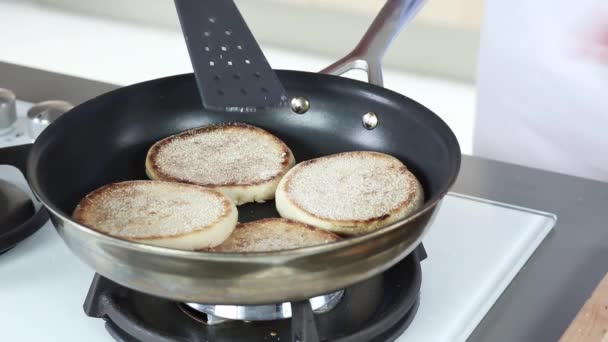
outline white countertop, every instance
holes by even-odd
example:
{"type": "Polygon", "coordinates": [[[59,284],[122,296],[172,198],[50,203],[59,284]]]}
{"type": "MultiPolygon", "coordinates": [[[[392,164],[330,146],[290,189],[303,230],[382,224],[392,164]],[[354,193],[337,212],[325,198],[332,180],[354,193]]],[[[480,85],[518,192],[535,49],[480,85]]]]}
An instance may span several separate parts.
{"type": "MultiPolygon", "coordinates": [[[[0,50],[0,61],[17,64],[120,85],[125,85],[169,75],[191,72],[192,69],[181,32],[157,27],[147,26],[65,12],[29,3],[0,0],[0,29],[5,32],[3,46],[0,50]]],[[[471,154],[473,125],[476,98],[474,85],[404,73],[393,70],[385,70],[385,87],[410,97],[426,106],[443,118],[454,131],[459,140],[463,153],[471,154]]],[[[312,71],[318,71],[332,62],[329,58],[309,55],[262,44],[266,55],[273,68],[312,71]]],[[[11,80],[3,79],[0,74],[0,87],[10,88],[11,80]]]]}

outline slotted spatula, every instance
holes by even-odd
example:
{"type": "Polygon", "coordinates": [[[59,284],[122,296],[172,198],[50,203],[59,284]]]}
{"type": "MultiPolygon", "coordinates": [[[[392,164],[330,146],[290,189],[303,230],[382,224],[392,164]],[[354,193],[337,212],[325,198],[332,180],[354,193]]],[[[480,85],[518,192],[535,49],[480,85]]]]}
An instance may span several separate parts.
{"type": "Polygon", "coordinates": [[[285,105],[287,101],[287,93],[269,64],[233,0],[175,0],[178,16],[185,39],[203,105],[207,110],[224,111],[255,111],[261,108],[285,105]]]}

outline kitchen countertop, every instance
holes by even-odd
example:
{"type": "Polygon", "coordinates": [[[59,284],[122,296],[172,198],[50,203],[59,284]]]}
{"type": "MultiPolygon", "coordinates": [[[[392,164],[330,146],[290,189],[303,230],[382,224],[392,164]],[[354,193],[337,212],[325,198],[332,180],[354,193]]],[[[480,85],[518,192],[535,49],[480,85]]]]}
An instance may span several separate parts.
{"type": "Polygon", "coordinates": [[[469,341],[529,341],[533,342],[557,341],[608,269],[608,183],[595,181],[553,173],[475,157],[464,156],[460,174],[453,191],[557,214],[557,224],[495,304],[471,336],[469,341]]]}
{"type": "MultiPolygon", "coordinates": [[[[606,224],[608,220],[608,183],[589,180],[464,155],[460,175],[452,190],[456,192],[557,214],[558,219],[553,231],[540,246],[501,296],[470,337],[468,341],[557,341],[608,269],[608,230],[606,224]]],[[[118,86],[0,63],[0,75],[9,75],[13,86],[17,88],[24,99],[36,100],[41,96],[52,95],[59,98],[67,98],[77,103],[118,86]],[[47,89],[49,84],[55,85],[52,90],[47,89]]]]}

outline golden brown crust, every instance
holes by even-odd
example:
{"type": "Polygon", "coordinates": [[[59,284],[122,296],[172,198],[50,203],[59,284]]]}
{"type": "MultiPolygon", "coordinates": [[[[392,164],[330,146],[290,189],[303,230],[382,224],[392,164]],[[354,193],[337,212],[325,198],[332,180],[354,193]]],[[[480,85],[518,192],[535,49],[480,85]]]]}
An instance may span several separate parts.
{"type": "Polygon", "coordinates": [[[293,220],[284,218],[264,218],[259,220],[243,223],[237,224],[237,228],[242,229],[254,228],[260,224],[269,223],[279,222],[289,224],[297,225],[299,228],[309,230],[321,236],[325,236],[329,239],[337,241],[337,240],[341,240],[339,236],[329,231],[323,230],[307,224],[293,220]]]}
{"type": "MultiPolygon", "coordinates": [[[[370,157],[381,159],[393,159],[401,164],[398,159],[382,153],[367,151],[356,151],[352,152],[344,152],[326,156],[320,157],[303,162],[295,168],[291,170],[291,173],[286,180],[284,185],[287,198],[292,205],[311,216],[325,221],[335,223],[343,226],[354,225],[352,226],[367,225],[376,222],[380,222],[399,212],[410,205],[415,198],[419,195],[414,192],[410,192],[405,200],[400,203],[394,208],[387,213],[382,215],[365,219],[355,219],[341,220],[322,216],[309,211],[304,208],[292,198],[292,193],[290,189],[291,182],[297,173],[301,172],[306,168],[325,159],[329,159],[338,158],[344,155],[370,157]]],[[[414,190],[418,181],[405,165],[399,167],[398,172],[407,176],[409,188],[414,190]]]]}
{"type": "Polygon", "coordinates": [[[286,144],[279,138],[267,131],[261,128],[247,124],[238,122],[224,123],[211,125],[193,129],[168,137],[157,142],[149,149],[146,161],[146,170],[153,179],[192,184],[208,187],[221,187],[254,186],[269,183],[283,176],[288,170],[288,166],[293,156],[292,152],[286,144]],[[196,182],[191,180],[175,177],[170,175],[159,166],[157,160],[161,149],[175,140],[180,139],[184,137],[206,133],[219,130],[233,130],[231,129],[246,130],[251,131],[271,139],[279,146],[284,155],[281,161],[281,170],[278,174],[271,178],[262,180],[249,182],[213,184],[196,182]]]}
{"type": "MultiPolygon", "coordinates": [[[[202,187],[197,185],[162,181],[135,180],[133,181],[126,181],[108,184],[96,189],[88,194],[79,202],[74,211],[72,217],[78,223],[88,228],[100,233],[123,239],[144,241],[145,240],[153,240],[163,238],[172,238],[190,235],[205,230],[226,218],[230,213],[232,203],[226,197],[214,190],[202,187]],[[97,223],[89,220],[88,215],[96,209],[95,204],[97,199],[104,195],[104,193],[118,189],[124,189],[128,190],[136,184],[150,182],[164,184],[176,188],[183,187],[197,190],[216,197],[221,200],[223,208],[222,214],[215,219],[210,223],[202,227],[196,228],[184,233],[160,235],[152,235],[144,237],[136,237],[117,234],[111,234],[103,230],[96,227],[97,223]]],[[[110,212],[105,215],[111,215],[110,212]]]]}
{"type": "Polygon", "coordinates": [[[220,245],[215,247],[201,250],[207,252],[231,252],[235,253],[250,252],[252,248],[256,251],[273,251],[299,248],[333,242],[341,240],[340,236],[328,231],[314,227],[304,223],[284,218],[267,218],[245,223],[238,224],[233,233],[226,241],[220,245]],[[270,245],[268,249],[260,250],[260,244],[270,245]],[[294,245],[293,238],[299,239],[298,245],[294,245]],[[287,247],[277,248],[277,245],[290,245],[287,247]],[[260,237],[260,231],[269,233],[260,237]],[[269,230],[268,224],[274,225],[269,230]],[[272,244],[265,243],[272,240],[272,244]],[[284,243],[280,240],[289,241],[284,243]]]}

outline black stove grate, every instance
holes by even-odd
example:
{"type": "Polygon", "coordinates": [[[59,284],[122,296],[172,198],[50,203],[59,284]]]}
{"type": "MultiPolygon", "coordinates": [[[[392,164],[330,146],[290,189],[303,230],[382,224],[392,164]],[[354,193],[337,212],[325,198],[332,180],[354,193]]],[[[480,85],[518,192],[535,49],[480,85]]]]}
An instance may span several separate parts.
{"type": "Polygon", "coordinates": [[[92,317],[103,318],[106,322],[106,328],[115,340],[129,342],[136,341],[165,342],[172,341],[300,341],[304,342],[327,341],[337,342],[368,341],[393,341],[402,334],[412,321],[417,311],[421,280],[420,261],[427,257],[421,245],[416,251],[385,272],[379,275],[346,289],[342,300],[334,309],[326,313],[314,314],[307,301],[292,303],[292,319],[250,322],[232,321],[215,325],[207,325],[189,316],[173,301],[140,293],[121,286],[99,275],[95,276],[84,305],[85,313],[92,317]]]}

